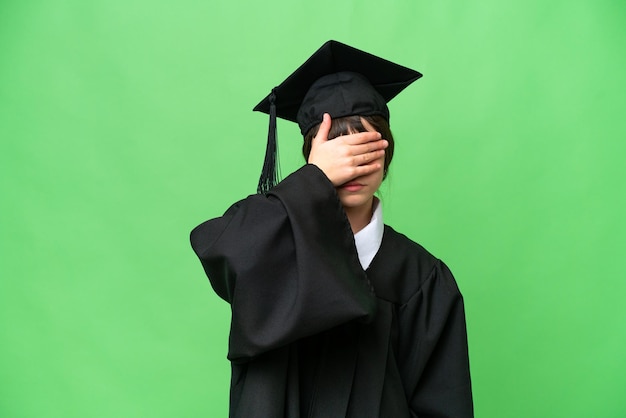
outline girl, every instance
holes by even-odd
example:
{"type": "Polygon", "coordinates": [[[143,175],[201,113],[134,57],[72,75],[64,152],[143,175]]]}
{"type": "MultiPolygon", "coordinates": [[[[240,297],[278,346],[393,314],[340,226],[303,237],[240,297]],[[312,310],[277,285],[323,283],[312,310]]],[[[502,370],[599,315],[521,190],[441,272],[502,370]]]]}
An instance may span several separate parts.
{"type": "Polygon", "coordinates": [[[389,126],[389,113],[386,103],[422,74],[334,41],[329,41],[254,109],[270,113],[270,132],[265,164],[259,184],[259,193],[234,204],[223,216],[201,224],[191,232],[191,242],[217,294],[231,304],[232,314],[228,356],[232,366],[230,416],[268,418],[333,417],[472,417],[473,413],[463,299],[447,266],[416,243],[383,223],[381,204],[374,195],[385,176],[393,155],[393,139],[389,126]],[[275,185],[275,116],[298,122],[305,139],[303,149],[307,164],[275,185]]]}

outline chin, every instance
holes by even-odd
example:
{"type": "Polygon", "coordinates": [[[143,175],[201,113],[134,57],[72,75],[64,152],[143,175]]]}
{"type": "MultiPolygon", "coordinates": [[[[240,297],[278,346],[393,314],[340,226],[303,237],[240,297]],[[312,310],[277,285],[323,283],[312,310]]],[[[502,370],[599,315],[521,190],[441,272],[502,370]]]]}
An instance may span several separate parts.
{"type": "Polygon", "coordinates": [[[372,198],[370,197],[354,195],[346,196],[340,196],[340,200],[342,204],[345,208],[351,208],[360,207],[372,203],[372,198]]]}

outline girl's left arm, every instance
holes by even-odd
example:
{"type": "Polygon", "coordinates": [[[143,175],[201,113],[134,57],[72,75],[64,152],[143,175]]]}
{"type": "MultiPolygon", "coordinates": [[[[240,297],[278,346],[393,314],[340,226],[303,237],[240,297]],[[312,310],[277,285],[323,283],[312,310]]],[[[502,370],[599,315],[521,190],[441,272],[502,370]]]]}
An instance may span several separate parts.
{"type": "Polygon", "coordinates": [[[465,418],[473,417],[473,408],[466,327],[463,298],[450,271],[443,262],[438,260],[429,277],[409,300],[399,308],[399,364],[411,411],[417,417],[435,417],[465,418]]]}

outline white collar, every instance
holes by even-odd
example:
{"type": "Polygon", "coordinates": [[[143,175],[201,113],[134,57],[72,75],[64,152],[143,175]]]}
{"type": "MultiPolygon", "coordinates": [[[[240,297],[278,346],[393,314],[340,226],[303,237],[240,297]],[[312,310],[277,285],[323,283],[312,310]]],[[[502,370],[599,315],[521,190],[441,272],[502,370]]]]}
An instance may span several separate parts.
{"type": "Polygon", "coordinates": [[[373,207],[374,207],[372,217],[369,224],[355,234],[354,237],[357,251],[362,268],[366,271],[380,247],[382,242],[384,227],[382,208],[382,204],[378,198],[374,197],[373,207]]]}

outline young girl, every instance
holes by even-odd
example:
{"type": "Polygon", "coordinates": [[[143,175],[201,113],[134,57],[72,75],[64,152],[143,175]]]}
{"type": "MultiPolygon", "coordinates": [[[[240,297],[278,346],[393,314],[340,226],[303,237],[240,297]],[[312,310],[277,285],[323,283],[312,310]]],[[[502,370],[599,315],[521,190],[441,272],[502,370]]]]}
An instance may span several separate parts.
{"type": "Polygon", "coordinates": [[[447,266],[417,244],[382,222],[382,205],[374,195],[385,176],[393,155],[393,139],[389,127],[389,113],[386,103],[422,74],[337,42],[330,40],[254,109],[270,113],[269,145],[258,193],[234,204],[223,216],[201,224],[192,231],[191,242],[217,294],[231,304],[232,314],[228,356],[232,366],[230,416],[267,418],[298,417],[386,417],[472,417],[473,413],[463,299],[447,266]],[[276,185],[273,166],[276,116],[297,121],[305,138],[303,150],[308,163],[276,185]]]}

